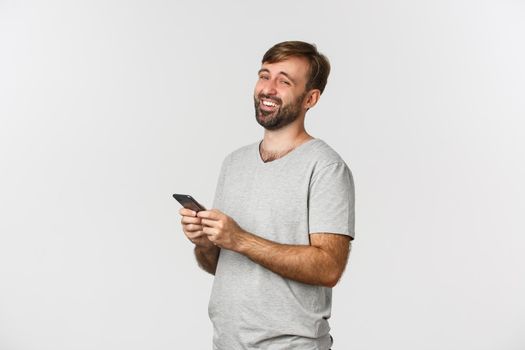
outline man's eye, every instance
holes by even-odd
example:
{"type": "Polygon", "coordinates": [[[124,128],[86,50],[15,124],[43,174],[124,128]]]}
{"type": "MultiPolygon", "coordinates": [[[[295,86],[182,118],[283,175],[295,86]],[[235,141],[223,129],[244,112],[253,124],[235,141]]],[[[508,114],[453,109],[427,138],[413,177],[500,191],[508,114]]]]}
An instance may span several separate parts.
{"type": "Polygon", "coordinates": [[[282,83],[286,85],[291,85],[290,82],[289,82],[285,80],[281,80],[281,84],[282,83]]]}
{"type": "Polygon", "coordinates": [[[268,76],[260,76],[259,78],[263,80],[268,80],[269,79],[268,76]]]}

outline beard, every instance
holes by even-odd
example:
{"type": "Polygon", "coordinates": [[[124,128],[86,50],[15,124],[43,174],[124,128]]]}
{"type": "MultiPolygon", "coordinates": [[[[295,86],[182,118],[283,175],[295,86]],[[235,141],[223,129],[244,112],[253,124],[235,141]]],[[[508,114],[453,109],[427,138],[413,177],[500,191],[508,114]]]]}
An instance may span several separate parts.
{"type": "Polygon", "coordinates": [[[255,115],[257,122],[267,130],[278,130],[288,125],[297,120],[301,113],[301,106],[307,92],[302,93],[296,100],[284,106],[281,99],[276,97],[260,94],[254,97],[255,115]],[[272,100],[279,105],[276,111],[265,111],[260,108],[260,99],[263,98],[272,100]]]}

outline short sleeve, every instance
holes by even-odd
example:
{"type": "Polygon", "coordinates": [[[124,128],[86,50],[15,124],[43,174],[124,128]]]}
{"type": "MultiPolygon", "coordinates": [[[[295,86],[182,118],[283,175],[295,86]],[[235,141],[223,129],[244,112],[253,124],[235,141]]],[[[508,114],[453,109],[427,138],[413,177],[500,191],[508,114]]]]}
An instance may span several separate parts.
{"type": "Polygon", "coordinates": [[[326,166],[313,174],[310,184],[310,190],[308,200],[308,207],[309,233],[334,233],[348,235],[354,239],[355,234],[354,230],[355,220],[355,197],[353,177],[347,165],[343,162],[337,162],[326,166]]]}

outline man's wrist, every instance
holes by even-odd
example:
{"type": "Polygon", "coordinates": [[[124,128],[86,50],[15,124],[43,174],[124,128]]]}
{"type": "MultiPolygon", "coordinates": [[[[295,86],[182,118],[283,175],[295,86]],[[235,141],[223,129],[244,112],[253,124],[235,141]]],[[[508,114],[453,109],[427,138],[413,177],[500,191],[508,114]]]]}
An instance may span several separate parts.
{"type": "Polygon", "coordinates": [[[236,251],[241,254],[246,255],[249,251],[255,242],[256,244],[256,238],[257,236],[247,231],[243,230],[242,230],[238,236],[238,238],[236,244],[236,251]]]}
{"type": "Polygon", "coordinates": [[[243,251],[245,246],[245,242],[247,238],[248,234],[248,232],[242,229],[241,229],[236,236],[235,241],[235,245],[233,250],[241,254],[243,254],[243,251]]]}

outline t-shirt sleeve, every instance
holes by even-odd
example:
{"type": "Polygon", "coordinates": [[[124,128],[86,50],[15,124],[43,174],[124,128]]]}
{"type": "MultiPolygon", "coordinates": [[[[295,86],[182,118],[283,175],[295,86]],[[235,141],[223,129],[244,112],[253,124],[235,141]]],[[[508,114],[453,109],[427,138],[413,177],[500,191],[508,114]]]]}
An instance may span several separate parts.
{"type": "Polygon", "coordinates": [[[313,175],[310,187],[308,207],[309,233],[334,233],[348,235],[354,239],[355,234],[354,230],[355,220],[355,196],[353,178],[350,170],[344,162],[337,162],[326,166],[313,175]]]}

